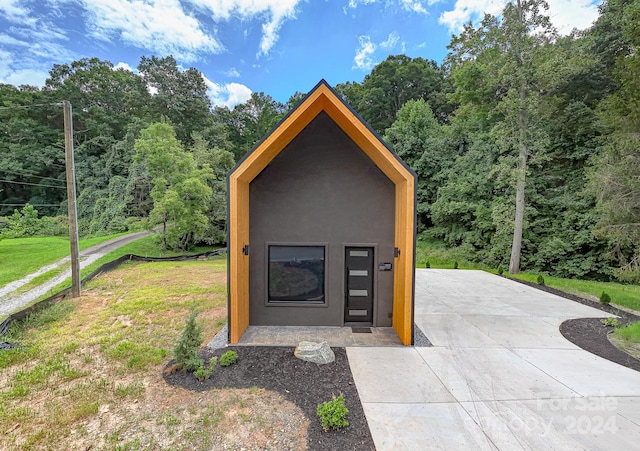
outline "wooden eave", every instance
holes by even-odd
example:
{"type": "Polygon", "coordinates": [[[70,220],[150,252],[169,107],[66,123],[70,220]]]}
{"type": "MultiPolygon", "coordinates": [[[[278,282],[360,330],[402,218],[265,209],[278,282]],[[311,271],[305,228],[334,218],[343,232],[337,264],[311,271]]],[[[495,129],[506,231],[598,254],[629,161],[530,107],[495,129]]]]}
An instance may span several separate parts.
{"type": "Polygon", "coordinates": [[[322,111],[328,114],[332,119],[367,155],[386,176],[396,184],[415,179],[415,175],[364,123],[349,107],[342,102],[323,79],[306,97],[284,120],[243,159],[236,166],[230,173],[230,177],[242,182],[251,182],[294,138],[322,111]]]}

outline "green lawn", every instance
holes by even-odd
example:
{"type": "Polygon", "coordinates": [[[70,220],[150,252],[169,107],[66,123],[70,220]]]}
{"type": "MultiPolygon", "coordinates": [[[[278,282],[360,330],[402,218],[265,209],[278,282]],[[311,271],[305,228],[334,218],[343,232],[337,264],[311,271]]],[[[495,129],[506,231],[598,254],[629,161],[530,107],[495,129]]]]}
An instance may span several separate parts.
{"type": "Polygon", "coordinates": [[[640,322],[636,322],[628,325],[626,327],[616,328],[615,332],[619,335],[624,339],[630,342],[635,343],[640,343],[640,322]]]}
{"type": "MultiPolygon", "coordinates": [[[[34,237],[32,238],[17,238],[0,240],[0,274],[0,287],[38,270],[43,266],[53,263],[70,254],[69,239],[64,237],[34,237]]],[[[80,240],[79,247],[83,249],[121,235],[117,234],[80,240]]]]}
{"type": "MultiPolygon", "coordinates": [[[[610,295],[612,303],[617,304],[635,310],[640,311],[640,285],[631,285],[612,282],[601,282],[560,278],[544,275],[545,284],[551,287],[586,298],[598,299],[603,291],[610,295]]],[[[523,273],[516,275],[507,275],[510,277],[516,278],[532,282],[536,282],[538,275],[529,273],[523,273]]]]}
{"type": "Polygon", "coordinates": [[[85,290],[88,295],[79,300],[68,299],[40,311],[12,325],[6,340],[20,343],[19,347],[0,352],[0,450],[53,449],[222,449],[225,443],[239,450],[247,433],[232,442],[224,435],[242,428],[255,434],[263,434],[270,429],[270,440],[276,440],[282,428],[265,422],[264,418],[273,418],[273,406],[280,406],[285,400],[258,399],[264,410],[260,417],[254,415],[256,404],[249,403],[247,390],[211,390],[200,392],[155,382],[171,357],[171,352],[192,308],[201,313],[198,321],[206,332],[202,339],[208,341],[226,324],[226,266],[224,258],[218,260],[127,264],[92,281],[85,290]],[[233,412],[231,421],[223,422],[224,412],[233,412]],[[215,433],[220,437],[214,445],[211,440],[215,433]]]}

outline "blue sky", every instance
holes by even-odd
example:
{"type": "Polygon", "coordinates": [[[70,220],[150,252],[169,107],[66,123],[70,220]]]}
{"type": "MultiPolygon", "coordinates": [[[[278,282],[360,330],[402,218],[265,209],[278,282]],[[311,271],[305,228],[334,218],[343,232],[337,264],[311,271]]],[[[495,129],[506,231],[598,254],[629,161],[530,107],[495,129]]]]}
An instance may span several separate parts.
{"type": "MultiPolygon", "coordinates": [[[[114,65],[134,70],[142,55],[174,56],[182,68],[195,67],[203,73],[214,104],[232,106],[246,100],[252,92],[265,92],[283,103],[296,91],[307,92],[323,77],[332,85],[348,81],[360,82],[373,66],[394,53],[443,61],[451,35],[459,32],[462,24],[470,20],[476,21],[486,12],[497,14],[506,2],[502,0],[0,0],[0,83],[42,85],[54,63],[69,63],[84,57],[96,57],[111,61],[114,65]]],[[[575,28],[585,29],[596,19],[599,0],[549,0],[551,21],[564,34],[575,28]]]]}

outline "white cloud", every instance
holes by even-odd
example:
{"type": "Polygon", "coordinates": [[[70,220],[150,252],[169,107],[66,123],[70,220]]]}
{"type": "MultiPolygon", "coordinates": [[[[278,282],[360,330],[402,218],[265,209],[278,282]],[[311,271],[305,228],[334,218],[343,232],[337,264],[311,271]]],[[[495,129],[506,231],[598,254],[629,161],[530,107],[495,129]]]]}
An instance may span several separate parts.
{"type": "Polygon", "coordinates": [[[236,83],[230,83],[225,86],[228,93],[226,104],[228,106],[234,106],[241,103],[245,102],[250,99],[252,92],[248,87],[242,84],[236,83]]]}
{"type": "Polygon", "coordinates": [[[549,0],[550,7],[548,13],[553,24],[561,34],[568,34],[574,28],[585,29],[591,26],[598,17],[598,5],[592,4],[592,0],[549,0]]]}
{"type": "MultiPolygon", "coordinates": [[[[34,28],[29,29],[28,36],[30,40],[44,40],[42,41],[61,40],[68,41],[69,39],[65,32],[54,25],[43,21],[39,21],[34,28]]],[[[23,28],[22,31],[27,30],[23,28]]]]}
{"type": "Polygon", "coordinates": [[[376,63],[372,57],[376,49],[376,45],[371,41],[370,36],[364,35],[358,37],[359,46],[356,50],[356,55],[354,59],[354,64],[353,68],[369,71],[376,63]]]}
{"type": "Polygon", "coordinates": [[[46,60],[61,63],[73,60],[75,55],[63,45],[56,43],[43,41],[45,42],[32,42],[28,50],[30,59],[34,57],[42,61],[46,60]]]}
{"type": "Polygon", "coordinates": [[[23,47],[27,47],[30,45],[28,42],[19,40],[14,37],[7,34],[0,34],[0,44],[18,46],[23,47]]]}
{"type": "Polygon", "coordinates": [[[402,6],[405,10],[414,12],[420,14],[428,14],[428,13],[425,7],[421,1],[413,0],[401,0],[401,4],[402,6]]]}
{"type": "Polygon", "coordinates": [[[380,47],[388,49],[390,49],[394,48],[397,44],[399,40],[399,35],[395,32],[391,32],[393,33],[390,33],[386,41],[380,43],[380,47]]]}
{"type": "MultiPolygon", "coordinates": [[[[354,59],[354,64],[351,69],[360,69],[366,71],[371,70],[377,63],[374,57],[374,55],[378,49],[384,49],[387,54],[393,49],[397,48],[400,38],[397,32],[393,32],[388,35],[387,39],[377,44],[371,40],[370,35],[364,35],[358,36],[358,45],[354,59]]],[[[406,43],[402,42],[400,45],[402,54],[406,49],[406,43]]]]}
{"type": "Polygon", "coordinates": [[[444,11],[439,18],[439,24],[447,25],[451,33],[456,33],[462,30],[462,26],[470,20],[474,20],[482,19],[484,12],[495,15],[500,13],[506,3],[501,0],[456,0],[453,10],[444,11]]]}
{"type": "Polygon", "coordinates": [[[124,62],[119,62],[114,66],[114,70],[121,69],[123,69],[132,72],[137,73],[137,70],[133,69],[128,63],[124,62]]]}
{"type": "Polygon", "coordinates": [[[204,81],[207,86],[208,94],[213,105],[218,106],[225,106],[232,109],[234,106],[247,101],[251,97],[252,91],[246,86],[242,84],[233,82],[223,85],[213,82],[203,75],[204,81]]]}
{"type": "Polygon", "coordinates": [[[43,86],[46,79],[49,75],[47,71],[29,68],[20,68],[16,69],[11,53],[0,49],[0,83],[4,83],[16,86],[22,85],[43,86]]]}
{"type": "MultiPolygon", "coordinates": [[[[589,27],[598,17],[597,5],[592,4],[592,0],[548,0],[549,9],[546,13],[550,16],[551,21],[561,34],[566,34],[574,28],[583,29],[589,27]]],[[[440,23],[447,26],[452,33],[457,33],[461,31],[464,24],[470,20],[475,22],[481,19],[485,12],[494,15],[499,15],[507,2],[503,0],[456,0],[453,9],[442,13],[439,19],[440,23]]]]}
{"type": "Polygon", "coordinates": [[[0,16],[12,24],[4,28],[0,34],[0,81],[7,84],[42,86],[49,75],[48,71],[51,66],[51,62],[62,63],[74,59],[75,53],[59,42],[68,40],[66,32],[58,29],[49,22],[50,17],[46,14],[40,17],[34,17],[34,13],[20,5],[28,3],[9,0],[0,0],[0,16]]]}
{"type": "MultiPolygon", "coordinates": [[[[407,11],[419,14],[428,14],[427,7],[444,0],[398,0],[398,6],[407,11]]],[[[380,3],[385,5],[385,7],[391,7],[395,3],[390,0],[383,1],[373,0],[350,0],[347,6],[343,8],[343,12],[346,14],[348,8],[354,9],[361,5],[364,6],[376,3],[380,3]]]]}
{"type": "Polygon", "coordinates": [[[374,3],[376,3],[376,0],[350,0],[348,4],[348,7],[351,8],[356,8],[360,5],[366,5],[374,3]]]}
{"type": "Polygon", "coordinates": [[[200,53],[220,53],[223,49],[222,44],[214,37],[203,30],[199,21],[194,17],[186,14],[181,5],[179,0],[111,0],[107,2],[100,0],[82,0],[88,15],[88,28],[92,30],[92,35],[102,40],[109,41],[115,36],[130,44],[155,51],[165,55],[171,54],[184,61],[195,61],[200,53]]]}
{"type": "Polygon", "coordinates": [[[3,74],[0,73],[0,78],[4,83],[17,86],[22,85],[28,85],[40,87],[44,86],[45,81],[50,76],[47,70],[41,70],[25,68],[26,69],[20,69],[3,74]]]}
{"type": "Polygon", "coordinates": [[[228,77],[235,78],[241,77],[240,76],[240,74],[238,70],[234,67],[223,73],[228,77]]]}
{"type": "Polygon", "coordinates": [[[32,26],[36,23],[36,19],[29,17],[30,11],[25,7],[19,5],[20,1],[18,0],[2,0],[0,3],[0,14],[4,16],[7,20],[25,25],[32,26]]]}
{"type": "Polygon", "coordinates": [[[0,49],[0,70],[4,69],[8,64],[8,62],[11,58],[11,54],[1,48],[0,49]]]}
{"type": "Polygon", "coordinates": [[[264,20],[262,23],[262,36],[258,56],[268,54],[279,38],[278,32],[286,20],[296,19],[296,8],[301,0],[188,0],[194,5],[211,13],[215,21],[228,20],[232,17],[237,17],[243,20],[248,19],[259,19],[264,20]]]}

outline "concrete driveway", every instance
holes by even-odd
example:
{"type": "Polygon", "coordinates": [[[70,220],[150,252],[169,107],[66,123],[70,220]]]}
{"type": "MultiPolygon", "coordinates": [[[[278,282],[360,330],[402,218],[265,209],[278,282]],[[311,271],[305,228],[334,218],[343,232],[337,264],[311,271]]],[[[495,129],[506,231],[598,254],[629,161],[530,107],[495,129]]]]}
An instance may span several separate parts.
{"type": "Polygon", "coordinates": [[[416,275],[416,300],[415,321],[435,346],[427,348],[347,348],[350,364],[377,450],[472,449],[506,450],[529,449],[607,449],[640,449],[640,373],[598,357],[579,348],[562,337],[558,326],[566,319],[584,317],[607,317],[607,313],[480,271],[418,269],[416,275]]]}

